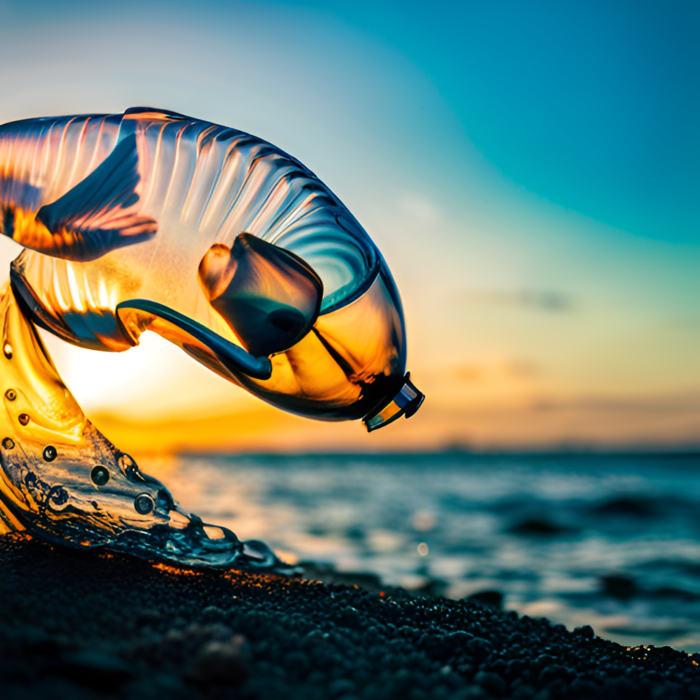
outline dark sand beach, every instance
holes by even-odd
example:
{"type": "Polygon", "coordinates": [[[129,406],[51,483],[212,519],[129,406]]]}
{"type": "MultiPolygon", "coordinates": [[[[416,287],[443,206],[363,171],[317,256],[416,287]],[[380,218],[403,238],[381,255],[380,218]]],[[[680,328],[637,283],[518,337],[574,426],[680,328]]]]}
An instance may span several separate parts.
{"type": "Polygon", "coordinates": [[[212,698],[399,699],[536,698],[700,698],[700,657],[666,647],[629,648],[597,637],[589,626],[568,631],[562,626],[466,601],[420,596],[395,588],[383,588],[369,577],[354,585],[347,575],[342,583],[214,571],[184,571],[123,556],[54,548],[35,540],[14,536],[0,539],[0,688],[3,699],[40,698],[212,698]]]}

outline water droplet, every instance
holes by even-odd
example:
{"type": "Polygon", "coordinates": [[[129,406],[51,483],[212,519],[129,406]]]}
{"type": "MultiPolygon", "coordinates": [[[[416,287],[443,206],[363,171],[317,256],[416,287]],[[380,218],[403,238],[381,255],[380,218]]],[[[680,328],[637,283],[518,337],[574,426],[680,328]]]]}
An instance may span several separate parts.
{"type": "Polygon", "coordinates": [[[68,500],[68,493],[62,486],[58,486],[51,489],[48,498],[52,505],[58,506],[62,506],[66,504],[68,500]]]}
{"type": "Polygon", "coordinates": [[[98,486],[105,485],[109,481],[110,477],[109,471],[106,467],[99,465],[92,468],[91,474],[91,478],[94,484],[98,486]]]}
{"type": "Polygon", "coordinates": [[[8,389],[5,393],[5,398],[6,396],[7,400],[12,401],[16,400],[17,396],[16,390],[12,389],[8,389]]]}
{"type": "Polygon", "coordinates": [[[140,514],[144,515],[149,514],[153,510],[155,505],[153,500],[148,494],[144,494],[137,497],[134,502],[134,506],[136,511],[140,514]]]}
{"type": "Polygon", "coordinates": [[[27,413],[23,413],[21,414],[20,414],[18,419],[21,425],[26,426],[29,422],[30,421],[30,417],[27,413]]]}
{"type": "Polygon", "coordinates": [[[5,343],[3,349],[4,354],[7,359],[11,359],[13,355],[12,347],[9,343],[5,343]]]}
{"type": "Polygon", "coordinates": [[[5,438],[4,438],[2,442],[2,446],[6,449],[13,449],[15,445],[14,441],[11,438],[7,437],[5,438]]]}
{"type": "Polygon", "coordinates": [[[43,451],[43,458],[46,462],[50,462],[57,458],[57,451],[55,447],[49,444],[43,451]]]}

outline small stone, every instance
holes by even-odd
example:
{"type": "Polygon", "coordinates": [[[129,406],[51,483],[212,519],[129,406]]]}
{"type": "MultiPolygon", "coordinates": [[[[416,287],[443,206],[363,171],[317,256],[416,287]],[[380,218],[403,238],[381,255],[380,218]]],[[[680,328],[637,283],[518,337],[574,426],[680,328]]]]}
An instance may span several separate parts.
{"type": "Polygon", "coordinates": [[[466,642],[464,646],[466,650],[477,658],[484,658],[489,655],[493,647],[493,645],[488,641],[480,637],[476,637],[466,642]]]}
{"type": "Polygon", "coordinates": [[[533,687],[527,684],[522,684],[513,690],[511,696],[512,700],[535,700],[538,694],[533,687]]]}
{"type": "Polygon", "coordinates": [[[505,691],[507,686],[505,681],[496,673],[481,671],[474,676],[474,681],[487,691],[495,695],[502,695],[505,691]]]}
{"type": "Polygon", "coordinates": [[[460,700],[479,700],[486,697],[486,693],[483,688],[477,685],[472,685],[474,686],[470,686],[456,696],[460,700]]]}
{"type": "Polygon", "coordinates": [[[355,683],[349,679],[341,678],[331,683],[329,690],[330,697],[340,697],[354,692],[356,689],[355,683]]]}
{"type": "Polygon", "coordinates": [[[191,676],[193,680],[205,685],[221,685],[238,686],[245,682],[250,674],[249,663],[243,649],[245,641],[241,635],[237,635],[228,642],[213,641],[206,644],[199,653],[191,669],[191,676]]]}
{"type": "Polygon", "coordinates": [[[212,605],[205,608],[202,612],[203,617],[206,621],[211,622],[215,622],[223,620],[224,616],[224,610],[212,605]]]}
{"type": "Polygon", "coordinates": [[[542,684],[546,685],[551,682],[557,680],[568,680],[574,677],[575,673],[570,669],[564,666],[557,664],[552,664],[546,667],[540,672],[539,680],[542,684]]]}

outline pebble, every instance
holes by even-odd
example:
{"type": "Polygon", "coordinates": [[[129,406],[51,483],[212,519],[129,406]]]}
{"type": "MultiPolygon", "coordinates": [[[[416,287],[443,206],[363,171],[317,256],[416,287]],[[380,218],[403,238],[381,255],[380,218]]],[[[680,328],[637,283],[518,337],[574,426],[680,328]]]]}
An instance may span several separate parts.
{"type": "Polygon", "coordinates": [[[491,700],[505,698],[528,700],[658,698],[700,699],[700,655],[689,655],[669,647],[640,647],[629,649],[599,637],[589,625],[569,632],[561,626],[466,600],[456,601],[383,586],[375,581],[366,589],[346,573],[335,583],[331,572],[324,571],[324,582],[222,571],[184,571],[113,554],[67,550],[17,536],[0,537],[0,684],[3,700],[36,697],[65,699],[140,698],[167,696],[169,700],[192,700],[235,696],[240,700],[491,700]]]}

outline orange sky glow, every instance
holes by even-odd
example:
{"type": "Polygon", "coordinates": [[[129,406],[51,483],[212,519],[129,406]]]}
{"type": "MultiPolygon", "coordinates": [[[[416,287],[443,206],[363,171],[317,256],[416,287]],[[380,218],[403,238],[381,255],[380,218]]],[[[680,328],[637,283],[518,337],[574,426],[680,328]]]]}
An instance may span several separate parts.
{"type": "MultiPolygon", "coordinates": [[[[108,20],[112,31],[105,33],[101,9],[61,20],[84,40],[66,44],[59,19],[42,23],[21,14],[0,26],[1,123],[28,117],[99,112],[116,113],[143,103],[249,131],[293,154],[316,173],[343,201],[381,249],[401,292],[407,321],[408,365],[412,380],[428,398],[415,416],[368,435],[361,423],[327,423],[299,418],[270,407],[210,372],[153,333],[143,334],[141,346],[122,353],[100,353],[77,349],[43,335],[60,373],[90,418],[118,447],[137,456],[187,451],[266,452],[417,450],[684,449],[700,447],[700,244],[670,230],[654,236],[627,224],[605,222],[511,175],[480,148],[456,103],[416,56],[319,11],[265,13],[253,3],[243,3],[219,28],[200,23],[196,12],[185,9],[175,17],[144,14],[137,26],[117,15],[108,20]],[[264,21],[268,40],[262,48],[256,30],[264,21]],[[236,23],[233,40],[225,22],[236,23]]],[[[4,238],[0,242],[0,270],[7,270],[20,247],[4,238]]]]}

